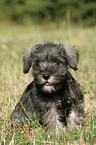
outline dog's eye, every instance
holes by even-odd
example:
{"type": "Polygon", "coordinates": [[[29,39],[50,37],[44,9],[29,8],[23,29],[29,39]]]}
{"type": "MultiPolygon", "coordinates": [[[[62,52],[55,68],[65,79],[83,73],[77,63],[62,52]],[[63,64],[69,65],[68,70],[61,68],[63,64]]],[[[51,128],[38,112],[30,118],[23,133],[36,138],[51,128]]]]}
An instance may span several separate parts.
{"type": "Polygon", "coordinates": [[[58,60],[57,59],[55,63],[59,65],[60,65],[61,62],[58,60]]]}
{"type": "Polygon", "coordinates": [[[59,65],[60,63],[60,61],[55,62],[59,65]]]}
{"type": "Polygon", "coordinates": [[[39,65],[39,61],[37,59],[35,62],[35,65],[39,66],[37,65],[39,65]]]}
{"type": "Polygon", "coordinates": [[[38,67],[39,65],[39,61],[36,61],[35,59],[33,67],[38,67]]]}
{"type": "Polygon", "coordinates": [[[59,59],[55,58],[54,60],[54,64],[55,63],[59,65],[61,62],[59,59]]]}

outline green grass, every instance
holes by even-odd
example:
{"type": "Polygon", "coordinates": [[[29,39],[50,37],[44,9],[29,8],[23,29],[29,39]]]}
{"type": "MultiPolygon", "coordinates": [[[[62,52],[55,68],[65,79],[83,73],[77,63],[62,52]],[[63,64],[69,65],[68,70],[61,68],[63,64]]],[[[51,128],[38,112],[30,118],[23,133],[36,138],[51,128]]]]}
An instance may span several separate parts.
{"type": "Polygon", "coordinates": [[[57,145],[64,144],[62,145],[76,144],[80,144],[82,145],[87,144],[91,145],[96,144],[96,27],[89,28],[85,28],[78,26],[72,26],[68,27],[64,24],[56,25],[55,23],[46,25],[47,24],[37,25],[31,25],[24,26],[7,23],[5,24],[0,24],[0,129],[1,145],[57,145]],[[18,128],[11,128],[9,119],[10,115],[21,96],[23,92],[27,85],[31,82],[33,78],[30,70],[29,74],[23,74],[23,65],[22,58],[26,49],[35,44],[40,43],[47,42],[49,41],[57,43],[63,42],[67,45],[74,45],[79,52],[80,56],[79,64],[78,66],[79,70],[75,72],[72,70],[70,70],[73,75],[76,79],[78,83],[80,83],[84,93],[84,103],[85,117],[83,125],[78,128],[71,131],[61,132],[57,135],[54,133],[52,134],[47,132],[34,121],[30,130],[28,126],[22,126],[18,128]]]}

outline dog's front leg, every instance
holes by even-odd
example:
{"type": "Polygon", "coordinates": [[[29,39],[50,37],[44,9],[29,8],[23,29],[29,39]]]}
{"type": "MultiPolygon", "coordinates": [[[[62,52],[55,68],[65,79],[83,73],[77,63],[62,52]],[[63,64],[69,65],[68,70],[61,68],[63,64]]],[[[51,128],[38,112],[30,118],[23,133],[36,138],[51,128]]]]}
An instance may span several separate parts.
{"type": "Polygon", "coordinates": [[[10,119],[11,117],[12,125],[15,119],[16,120],[17,120],[22,123],[25,123],[29,120],[33,119],[35,115],[33,114],[35,114],[34,109],[33,103],[31,98],[32,96],[32,83],[29,85],[28,85],[21,98],[20,99],[20,100],[16,106],[13,112],[12,113],[10,119]]]}

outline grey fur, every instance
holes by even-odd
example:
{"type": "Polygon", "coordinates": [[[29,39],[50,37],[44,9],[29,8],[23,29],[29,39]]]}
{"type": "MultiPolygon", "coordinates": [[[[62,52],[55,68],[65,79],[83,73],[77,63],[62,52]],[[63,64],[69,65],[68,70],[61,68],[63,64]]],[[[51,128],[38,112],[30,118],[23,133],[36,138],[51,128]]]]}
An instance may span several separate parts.
{"type": "Polygon", "coordinates": [[[82,122],[83,118],[83,106],[82,108],[83,100],[83,95],[81,90],[77,83],[68,70],[68,66],[69,66],[75,70],[77,69],[78,60],[78,56],[79,56],[77,52],[74,48],[68,48],[61,44],[58,45],[53,43],[46,43],[44,44],[40,44],[36,45],[30,49],[28,49],[24,56],[23,60],[24,62],[24,70],[23,68],[24,73],[28,73],[29,70],[32,65],[33,69],[33,72],[34,80],[28,85],[19,101],[11,115],[11,120],[17,119],[18,120],[23,123],[26,123],[26,117],[29,121],[31,117],[32,120],[38,120],[40,124],[44,126],[47,130],[52,131],[56,126],[56,130],[60,129],[64,129],[67,125],[71,129],[78,125],[82,122]]]}

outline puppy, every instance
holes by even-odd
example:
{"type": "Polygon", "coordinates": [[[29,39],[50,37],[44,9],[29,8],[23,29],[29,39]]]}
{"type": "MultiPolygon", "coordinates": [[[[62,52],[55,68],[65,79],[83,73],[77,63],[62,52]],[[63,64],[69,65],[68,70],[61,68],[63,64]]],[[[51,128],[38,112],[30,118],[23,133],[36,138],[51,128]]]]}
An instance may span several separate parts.
{"type": "Polygon", "coordinates": [[[73,70],[77,70],[78,59],[78,55],[77,51],[73,48],[68,48],[61,44],[58,45],[53,43],[47,43],[43,44],[38,44],[27,50],[23,59],[24,63],[24,73],[28,73],[29,70],[32,65],[34,79],[27,87],[15,108],[10,117],[12,121],[16,119],[20,121],[22,123],[27,123],[28,120],[38,120],[41,125],[45,127],[48,131],[52,131],[55,127],[56,130],[66,128],[67,126],[71,129],[78,126],[82,122],[83,118],[83,106],[82,108],[83,100],[83,96],[82,92],[80,88],[71,74],[68,70],[68,67],[72,68],[73,70]]]}

